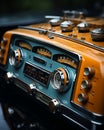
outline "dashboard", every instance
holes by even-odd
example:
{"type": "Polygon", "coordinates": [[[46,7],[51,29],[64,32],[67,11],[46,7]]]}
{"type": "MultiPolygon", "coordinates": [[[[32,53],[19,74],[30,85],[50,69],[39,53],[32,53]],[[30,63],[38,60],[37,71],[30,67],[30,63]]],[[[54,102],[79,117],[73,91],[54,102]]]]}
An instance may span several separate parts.
{"type": "Polygon", "coordinates": [[[18,28],[5,32],[5,33],[0,44],[0,79],[2,79],[8,84],[13,84],[18,87],[26,93],[31,96],[40,103],[46,105],[48,110],[55,114],[57,113],[65,117],[68,121],[72,122],[77,126],[83,129],[87,129],[94,130],[104,127],[104,100],[103,96],[104,88],[103,86],[104,82],[104,75],[103,71],[104,65],[104,19],[100,19],[92,18],[86,18],[79,14],[79,17],[65,17],[45,16],[50,21],[43,23],[35,24],[27,26],[19,26],[18,28]],[[95,23],[95,19],[98,21],[95,23]]]}

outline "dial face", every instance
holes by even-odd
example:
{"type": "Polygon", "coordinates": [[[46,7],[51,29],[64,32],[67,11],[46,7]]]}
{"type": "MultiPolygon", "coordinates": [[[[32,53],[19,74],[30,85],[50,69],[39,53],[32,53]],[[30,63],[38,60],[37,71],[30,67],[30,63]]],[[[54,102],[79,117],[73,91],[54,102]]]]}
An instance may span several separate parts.
{"type": "Polygon", "coordinates": [[[32,50],[32,46],[26,41],[22,40],[16,40],[15,45],[16,45],[20,47],[31,51],[32,50]]]}
{"type": "Polygon", "coordinates": [[[34,52],[40,55],[44,56],[48,58],[51,58],[52,54],[47,48],[42,47],[38,46],[39,47],[35,47],[33,48],[33,52],[34,52]]]}
{"type": "Polygon", "coordinates": [[[58,54],[54,55],[54,60],[58,62],[63,64],[68,65],[76,69],[78,67],[78,63],[73,59],[66,55],[61,54],[58,54]]]}

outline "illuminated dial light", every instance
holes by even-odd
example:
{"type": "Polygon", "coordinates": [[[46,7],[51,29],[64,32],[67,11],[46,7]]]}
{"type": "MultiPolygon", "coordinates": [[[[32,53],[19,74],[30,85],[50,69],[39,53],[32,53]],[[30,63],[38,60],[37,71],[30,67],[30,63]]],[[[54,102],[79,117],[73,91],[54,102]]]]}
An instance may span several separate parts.
{"type": "Polygon", "coordinates": [[[65,56],[59,56],[57,59],[58,62],[72,66],[73,68],[77,68],[77,65],[75,61],[69,57],[65,56]]]}
{"type": "Polygon", "coordinates": [[[32,46],[27,42],[23,40],[16,40],[15,45],[19,46],[20,47],[31,51],[32,50],[32,46]]]}
{"type": "Polygon", "coordinates": [[[45,48],[37,48],[37,53],[46,57],[51,58],[51,52],[45,48]]]}

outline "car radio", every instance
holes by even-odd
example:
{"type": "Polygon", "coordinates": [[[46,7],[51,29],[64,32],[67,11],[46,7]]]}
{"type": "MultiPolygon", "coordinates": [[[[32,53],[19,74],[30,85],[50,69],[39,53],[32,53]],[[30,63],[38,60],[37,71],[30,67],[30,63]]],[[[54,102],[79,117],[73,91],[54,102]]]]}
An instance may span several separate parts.
{"type": "Polygon", "coordinates": [[[63,17],[59,16],[45,16],[47,21],[43,23],[29,25],[27,26],[19,26],[18,28],[5,32],[5,33],[0,44],[0,79],[2,79],[8,84],[13,84],[18,87],[31,96],[40,103],[46,105],[49,110],[54,113],[58,113],[65,117],[68,120],[83,129],[87,129],[94,130],[104,127],[104,100],[103,96],[104,92],[104,33],[104,18],[84,17],[81,12],[77,12],[77,15],[71,15],[72,11],[66,11],[63,17]]]}

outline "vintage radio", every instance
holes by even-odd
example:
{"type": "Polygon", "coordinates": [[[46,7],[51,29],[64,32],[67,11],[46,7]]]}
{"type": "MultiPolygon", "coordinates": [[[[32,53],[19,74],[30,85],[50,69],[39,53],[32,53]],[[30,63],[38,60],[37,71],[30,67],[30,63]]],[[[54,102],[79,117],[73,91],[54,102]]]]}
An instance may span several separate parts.
{"type": "Polygon", "coordinates": [[[45,16],[47,21],[43,23],[35,24],[27,26],[20,26],[17,28],[6,32],[3,36],[2,40],[0,44],[0,78],[4,80],[7,83],[11,84],[11,83],[20,88],[25,92],[32,96],[36,100],[41,103],[47,106],[51,112],[60,114],[68,120],[83,129],[87,129],[94,130],[98,128],[103,128],[104,124],[104,68],[104,18],[84,17],[82,12],[75,12],[73,16],[71,11],[65,11],[64,17],[54,16],[45,16]]]}

